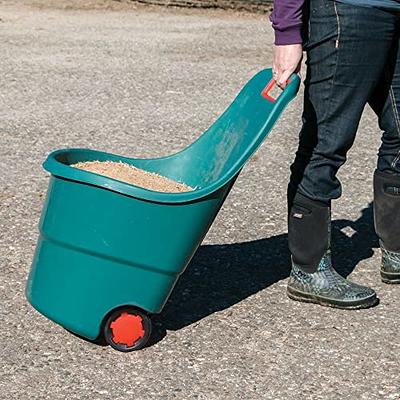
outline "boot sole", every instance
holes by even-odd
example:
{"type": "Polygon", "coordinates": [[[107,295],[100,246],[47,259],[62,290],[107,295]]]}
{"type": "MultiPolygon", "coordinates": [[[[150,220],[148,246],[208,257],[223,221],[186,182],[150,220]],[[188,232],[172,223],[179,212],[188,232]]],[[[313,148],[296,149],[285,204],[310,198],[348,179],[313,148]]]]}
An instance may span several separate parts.
{"type": "Polygon", "coordinates": [[[295,289],[288,287],[287,290],[287,294],[290,299],[301,302],[318,304],[324,306],[342,309],[364,309],[369,308],[375,306],[379,303],[379,299],[374,295],[368,298],[360,300],[354,301],[343,302],[336,300],[299,291],[295,289]]]}
{"type": "Polygon", "coordinates": [[[383,282],[389,284],[400,284],[400,274],[398,273],[389,273],[382,270],[380,271],[382,283],[383,282]]]}

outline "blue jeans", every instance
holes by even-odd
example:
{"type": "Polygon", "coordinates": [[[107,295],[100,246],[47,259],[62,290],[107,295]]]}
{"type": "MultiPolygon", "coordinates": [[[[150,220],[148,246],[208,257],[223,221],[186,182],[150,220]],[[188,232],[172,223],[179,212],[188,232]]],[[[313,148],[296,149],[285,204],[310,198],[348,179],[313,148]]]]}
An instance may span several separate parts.
{"type": "Polygon", "coordinates": [[[307,53],[307,69],[305,81],[303,124],[300,134],[299,145],[291,170],[289,189],[299,192],[308,198],[329,204],[331,199],[339,198],[341,194],[341,185],[336,176],[338,169],[345,163],[347,153],[353,144],[355,136],[364,107],[368,103],[378,116],[379,126],[383,132],[381,145],[379,149],[377,170],[400,174],[400,51],[399,47],[400,33],[400,13],[371,8],[354,6],[337,2],[333,0],[309,0],[306,4],[304,27],[305,40],[304,49],[307,53]]]}

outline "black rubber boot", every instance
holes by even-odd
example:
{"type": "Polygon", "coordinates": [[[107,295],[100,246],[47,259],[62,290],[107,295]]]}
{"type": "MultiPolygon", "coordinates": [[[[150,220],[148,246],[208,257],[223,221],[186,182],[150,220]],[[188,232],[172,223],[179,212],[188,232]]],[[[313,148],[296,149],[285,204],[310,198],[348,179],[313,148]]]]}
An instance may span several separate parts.
{"type": "Polygon", "coordinates": [[[376,170],[374,174],[374,217],[375,229],[378,236],[382,254],[381,275],[382,281],[386,283],[400,283],[400,175],[392,174],[376,170]]]}
{"type": "Polygon", "coordinates": [[[294,300],[316,303],[321,305],[345,309],[367,308],[377,304],[378,300],[375,293],[372,289],[350,282],[337,273],[332,266],[330,248],[330,206],[322,203],[311,200],[298,193],[292,199],[288,196],[289,213],[288,218],[289,234],[288,232],[289,246],[292,256],[292,269],[287,288],[287,295],[294,300]]]}
{"type": "Polygon", "coordinates": [[[315,201],[308,198],[297,192],[292,201],[288,195],[288,237],[289,249],[292,255],[293,263],[299,267],[305,272],[311,273],[316,271],[320,261],[323,256],[330,247],[330,205],[315,201]]]}

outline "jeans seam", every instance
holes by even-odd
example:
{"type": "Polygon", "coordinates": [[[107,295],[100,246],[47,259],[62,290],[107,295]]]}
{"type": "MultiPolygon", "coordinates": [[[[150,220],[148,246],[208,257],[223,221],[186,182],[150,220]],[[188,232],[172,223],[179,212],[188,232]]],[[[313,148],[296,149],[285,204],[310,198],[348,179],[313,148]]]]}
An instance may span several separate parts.
{"type": "MultiPolygon", "coordinates": [[[[389,95],[393,112],[398,136],[400,137],[400,120],[396,104],[396,101],[392,85],[390,85],[389,91],[389,95]]],[[[391,167],[394,169],[400,157],[400,151],[399,151],[394,159],[391,164],[391,167]]]]}
{"type": "MultiPolygon", "coordinates": [[[[338,48],[335,44],[335,50],[336,48],[335,55],[336,57],[334,69],[333,70],[332,81],[329,89],[330,93],[329,100],[329,104],[327,108],[327,113],[330,108],[333,98],[332,93],[335,82],[335,79],[337,75],[339,52],[338,48]]],[[[337,30],[339,33],[340,28],[339,27],[339,18],[336,6],[336,1],[334,0],[333,2],[335,10],[337,16],[336,21],[337,19],[337,30]]],[[[324,117],[325,119],[326,115],[324,112],[324,117]]]]}
{"type": "Polygon", "coordinates": [[[339,47],[340,37],[341,30],[339,14],[338,13],[336,1],[335,0],[333,1],[335,14],[336,15],[337,25],[337,34],[335,44],[335,48],[337,48],[339,47]]]}

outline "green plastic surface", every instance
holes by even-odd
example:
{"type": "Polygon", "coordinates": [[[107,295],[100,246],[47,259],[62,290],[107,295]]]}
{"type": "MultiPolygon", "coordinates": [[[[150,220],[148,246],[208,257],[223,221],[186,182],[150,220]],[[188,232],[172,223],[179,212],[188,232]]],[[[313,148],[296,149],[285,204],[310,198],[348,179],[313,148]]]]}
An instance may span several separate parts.
{"type": "Polygon", "coordinates": [[[51,173],[50,183],[40,222],[40,235],[26,289],[27,300],[41,313],[75,333],[94,340],[99,334],[102,322],[106,315],[118,306],[133,305],[151,313],[160,313],[180,274],[184,271],[211,225],[243,166],[265,139],[285,107],[298,91],[300,80],[297,75],[292,75],[289,84],[274,103],[260,95],[272,78],[271,69],[260,71],[247,83],[233,102],[214,124],[195,141],[181,151],[165,157],[148,159],[128,158],[86,149],[66,149],[50,153],[43,167],[51,173]],[[195,191],[180,193],[162,193],[142,188],[71,167],[77,161],[122,161],[142,169],[157,173],[194,187],[195,191]]]}

